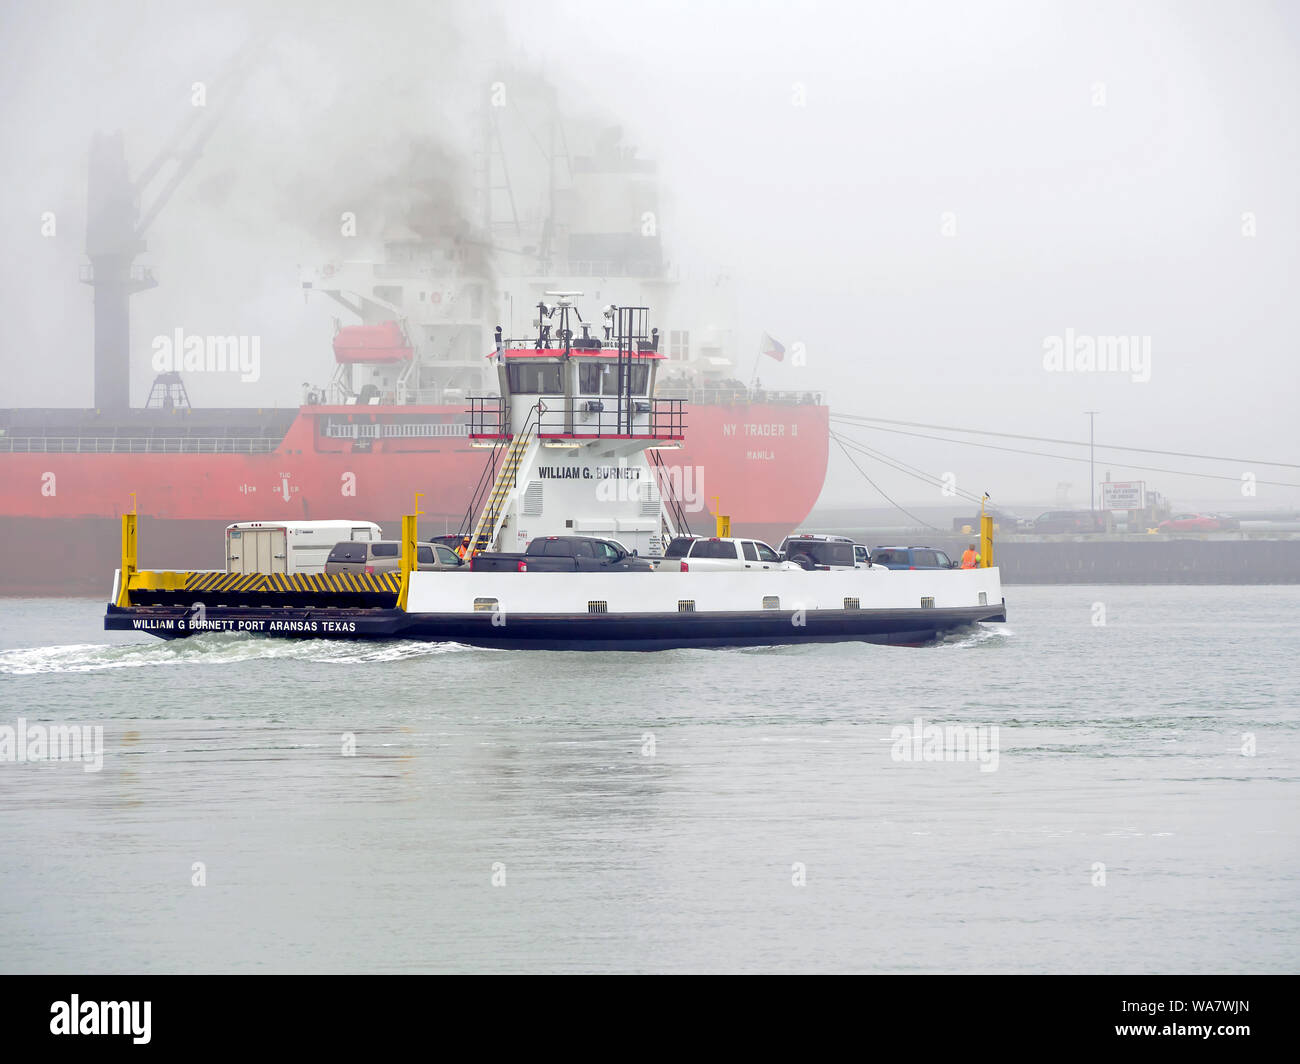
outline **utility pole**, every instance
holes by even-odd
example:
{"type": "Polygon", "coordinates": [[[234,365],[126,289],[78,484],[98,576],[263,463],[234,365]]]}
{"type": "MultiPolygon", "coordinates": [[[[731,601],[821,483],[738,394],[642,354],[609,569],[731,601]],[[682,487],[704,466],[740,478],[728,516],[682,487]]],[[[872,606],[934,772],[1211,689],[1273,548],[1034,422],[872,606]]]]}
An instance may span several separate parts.
{"type": "Polygon", "coordinates": [[[1094,458],[1094,421],[1097,411],[1084,411],[1090,418],[1090,438],[1089,442],[1090,450],[1090,510],[1095,511],[1095,489],[1096,483],[1095,479],[1094,458]]]}

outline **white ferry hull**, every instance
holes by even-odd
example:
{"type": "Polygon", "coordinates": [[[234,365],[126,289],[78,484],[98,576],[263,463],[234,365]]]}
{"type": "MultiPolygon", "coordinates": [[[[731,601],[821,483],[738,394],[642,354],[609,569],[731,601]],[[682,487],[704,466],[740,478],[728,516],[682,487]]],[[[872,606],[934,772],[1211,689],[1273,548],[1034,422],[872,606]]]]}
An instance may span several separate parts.
{"type": "Polygon", "coordinates": [[[780,645],[810,642],[859,641],[888,644],[922,644],[951,630],[979,622],[1006,620],[997,569],[958,571],[894,571],[873,569],[805,572],[568,574],[560,573],[412,573],[407,610],[277,606],[270,600],[258,607],[205,604],[201,611],[181,604],[109,606],[105,627],[176,638],[208,631],[238,631],[287,638],[410,639],[515,649],[624,650],[780,645]]]}

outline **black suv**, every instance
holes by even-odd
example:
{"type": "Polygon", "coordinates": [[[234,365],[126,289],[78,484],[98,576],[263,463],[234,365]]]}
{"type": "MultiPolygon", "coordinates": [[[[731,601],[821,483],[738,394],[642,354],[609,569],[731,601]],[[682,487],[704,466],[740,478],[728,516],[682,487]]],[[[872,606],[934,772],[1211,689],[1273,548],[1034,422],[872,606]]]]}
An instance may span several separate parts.
{"type": "Polygon", "coordinates": [[[816,534],[797,534],[786,537],[779,551],[782,559],[799,565],[806,570],[838,568],[853,568],[869,566],[871,562],[870,553],[865,546],[856,543],[848,537],[816,534]]]}

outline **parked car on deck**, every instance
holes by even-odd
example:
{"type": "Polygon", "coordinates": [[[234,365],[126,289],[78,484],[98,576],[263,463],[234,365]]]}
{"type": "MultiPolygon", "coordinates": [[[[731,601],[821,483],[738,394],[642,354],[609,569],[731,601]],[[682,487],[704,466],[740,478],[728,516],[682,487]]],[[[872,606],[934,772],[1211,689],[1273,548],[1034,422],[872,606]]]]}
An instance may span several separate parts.
{"type": "Polygon", "coordinates": [[[848,537],[825,534],[802,533],[789,536],[782,542],[781,557],[807,570],[820,569],[869,567],[871,563],[870,553],[864,545],[856,543],[848,537]]]}
{"type": "MultiPolygon", "coordinates": [[[[328,556],[324,570],[326,574],[371,574],[396,572],[400,569],[401,543],[395,540],[370,542],[350,541],[337,543],[328,556]]],[[[464,563],[453,551],[440,544],[416,543],[416,569],[422,571],[452,570],[463,567],[464,563]]]]}
{"type": "Polygon", "coordinates": [[[692,572],[794,569],[795,565],[784,562],[773,548],[764,542],[751,539],[690,536],[673,538],[665,552],[664,562],[658,567],[662,571],[680,570],[692,572]]]}
{"type": "Polygon", "coordinates": [[[937,548],[921,546],[876,546],[871,553],[873,564],[896,570],[928,570],[957,568],[958,563],[949,558],[946,552],[937,548]]]}
{"type": "Polygon", "coordinates": [[[591,571],[614,572],[649,571],[654,568],[650,561],[637,556],[615,541],[579,536],[551,536],[534,538],[523,553],[485,552],[474,556],[469,563],[472,571],[591,571]]]}

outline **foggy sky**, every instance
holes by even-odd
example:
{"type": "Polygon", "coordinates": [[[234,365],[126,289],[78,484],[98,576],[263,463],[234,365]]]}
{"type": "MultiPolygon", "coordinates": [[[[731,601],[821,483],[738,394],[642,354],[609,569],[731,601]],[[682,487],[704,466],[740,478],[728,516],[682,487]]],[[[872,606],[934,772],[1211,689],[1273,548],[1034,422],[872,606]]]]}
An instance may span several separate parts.
{"type": "MultiPolygon", "coordinates": [[[[663,174],[662,234],[673,262],[727,267],[737,276],[741,331],[735,360],[747,378],[763,330],[808,352],[805,366],[761,361],[764,386],[820,390],[835,412],[1084,440],[1095,408],[1098,441],[1298,463],[1296,338],[1300,335],[1300,14],[1283,3],[733,3],[499,2],[491,6],[417,3],[5,3],[0,16],[0,112],[6,147],[0,165],[9,248],[0,261],[0,305],[8,334],[0,354],[0,406],[91,404],[91,293],[76,280],[84,255],[86,157],[94,130],[123,128],[133,175],[150,160],[189,105],[191,83],[211,79],[247,39],[262,40],[266,53],[193,171],[151,229],[145,255],[161,286],[132,300],[133,402],[142,402],[150,380],[149,338],[173,330],[262,335],[264,378],[255,386],[206,379],[190,384],[196,405],[296,405],[303,380],[324,383],[332,369],[330,306],[301,296],[300,267],[338,250],[337,213],[356,201],[366,240],[412,209],[411,193],[388,179],[419,149],[446,159],[450,187],[468,187],[472,100],[498,56],[538,65],[558,88],[565,112],[617,123],[663,174]],[[1066,333],[1150,337],[1150,382],[1110,373],[1045,372],[1044,338],[1066,333]],[[41,212],[57,212],[57,237],[40,236],[41,212]],[[1255,236],[1243,236],[1244,213],[1254,215],[1255,236]]],[[[1052,505],[1059,481],[1072,481],[1071,503],[1088,505],[1088,468],[876,432],[839,429],[902,460],[1010,504],[1052,505]]],[[[1146,481],[1181,504],[1300,506],[1300,489],[1263,487],[1248,501],[1229,483],[1129,471],[1112,457],[1097,472],[1146,481]]],[[[881,502],[834,448],[823,504],[881,502]]],[[[1299,483],[1300,471],[1145,456],[1128,461],[1299,483]]],[[[882,487],[901,502],[939,503],[938,490],[858,458],[882,487]]]]}

